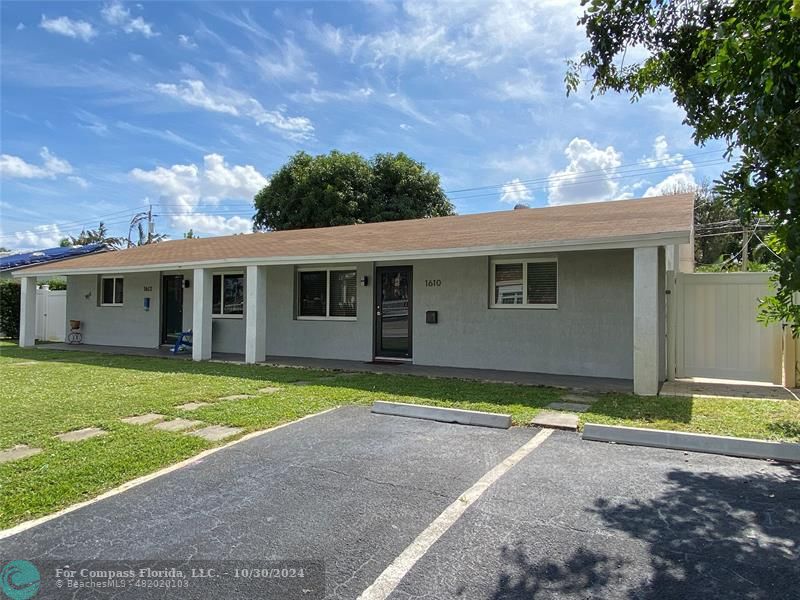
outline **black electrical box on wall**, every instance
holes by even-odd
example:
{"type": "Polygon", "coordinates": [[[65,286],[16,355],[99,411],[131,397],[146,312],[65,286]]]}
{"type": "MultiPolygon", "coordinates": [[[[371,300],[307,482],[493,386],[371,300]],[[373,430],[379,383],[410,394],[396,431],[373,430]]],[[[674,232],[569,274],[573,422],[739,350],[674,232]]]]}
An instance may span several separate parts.
{"type": "Polygon", "coordinates": [[[426,323],[430,324],[434,324],[438,323],[438,311],[433,310],[435,311],[426,311],[426,323]]]}

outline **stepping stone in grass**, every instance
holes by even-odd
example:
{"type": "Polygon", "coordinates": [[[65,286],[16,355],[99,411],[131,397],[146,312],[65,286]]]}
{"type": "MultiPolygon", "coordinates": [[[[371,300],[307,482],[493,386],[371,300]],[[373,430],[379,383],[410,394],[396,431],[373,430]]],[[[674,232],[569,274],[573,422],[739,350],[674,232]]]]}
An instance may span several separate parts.
{"type": "Polygon", "coordinates": [[[189,402],[184,404],[176,406],[177,409],[185,411],[194,411],[204,406],[208,406],[210,403],[202,402],[189,402]]]}
{"type": "Polygon", "coordinates": [[[577,430],[579,419],[578,415],[574,414],[559,412],[541,412],[533,420],[531,424],[537,427],[575,431],[577,430]]]}
{"type": "Polygon", "coordinates": [[[279,392],[282,389],[279,387],[267,387],[257,390],[257,393],[262,394],[270,394],[279,392]]]}
{"type": "Polygon", "coordinates": [[[555,410],[576,412],[580,413],[588,411],[592,406],[588,404],[575,403],[571,402],[553,402],[555,403],[548,404],[546,408],[555,410]]]}
{"type": "Polygon", "coordinates": [[[243,428],[230,427],[221,425],[212,425],[201,429],[190,432],[189,435],[200,437],[208,441],[218,441],[237,434],[243,431],[243,428]]]}
{"type": "Polygon", "coordinates": [[[122,422],[133,425],[144,425],[159,421],[162,421],[165,417],[164,415],[155,413],[149,413],[140,415],[123,418],[121,420],[122,422]]]}
{"type": "Polygon", "coordinates": [[[42,452],[42,449],[30,447],[23,444],[21,445],[17,445],[8,449],[0,451],[0,463],[4,463],[22,459],[35,455],[42,452]]]}
{"type": "Polygon", "coordinates": [[[177,418],[172,420],[160,422],[153,427],[156,429],[172,432],[177,432],[184,431],[188,429],[193,429],[204,424],[202,421],[196,420],[190,420],[179,418],[177,418]]]}
{"type": "Polygon", "coordinates": [[[250,398],[254,397],[248,394],[247,394],[241,394],[237,395],[232,395],[216,399],[219,401],[236,401],[250,398]]]}
{"type": "Polygon", "coordinates": [[[570,402],[584,404],[592,404],[600,399],[596,397],[588,395],[576,394],[566,394],[562,395],[560,399],[565,402],[570,402]]]}
{"type": "Polygon", "coordinates": [[[56,435],[55,437],[64,442],[76,442],[95,437],[106,435],[108,432],[102,429],[95,427],[91,427],[72,431],[56,435]]]}

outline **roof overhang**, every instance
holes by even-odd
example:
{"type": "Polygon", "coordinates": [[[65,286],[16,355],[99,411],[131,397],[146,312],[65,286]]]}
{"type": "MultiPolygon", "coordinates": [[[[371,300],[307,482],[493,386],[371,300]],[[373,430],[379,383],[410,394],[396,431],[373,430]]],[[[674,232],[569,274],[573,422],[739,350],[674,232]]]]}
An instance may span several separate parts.
{"type": "Polygon", "coordinates": [[[30,272],[35,268],[13,271],[13,277],[20,278],[30,276],[100,274],[183,270],[198,268],[224,268],[234,266],[267,266],[286,265],[335,264],[361,262],[400,261],[499,255],[513,255],[555,252],[590,251],[676,245],[690,243],[690,231],[680,231],[613,238],[603,238],[595,240],[561,240],[521,246],[497,245],[490,246],[396,252],[295,256],[250,257],[175,263],[164,263],[114,267],[68,268],[69,259],[59,262],[63,268],[41,269],[30,272]]]}

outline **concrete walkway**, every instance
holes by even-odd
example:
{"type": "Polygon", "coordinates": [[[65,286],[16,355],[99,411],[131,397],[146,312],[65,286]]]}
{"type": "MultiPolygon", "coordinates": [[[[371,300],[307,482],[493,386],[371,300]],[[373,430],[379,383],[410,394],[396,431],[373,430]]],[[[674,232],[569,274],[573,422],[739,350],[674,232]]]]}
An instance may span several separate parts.
{"type": "MultiPolygon", "coordinates": [[[[600,393],[614,392],[623,393],[632,393],[633,385],[632,380],[509,371],[416,365],[407,363],[373,363],[345,360],[305,358],[277,356],[268,356],[264,364],[285,367],[293,367],[381,374],[403,374],[434,378],[451,378],[483,381],[488,382],[555,387],[587,392],[600,393]]],[[[49,350],[72,350],[112,354],[184,359],[190,359],[191,355],[187,352],[174,355],[166,349],[132,348],[119,346],[79,345],[72,345],[60,343],[49,343],[36,347],[49,350]]],[[[214,353],[211,359],[222,362],[242,363],[245,355],[214,353]]]]}

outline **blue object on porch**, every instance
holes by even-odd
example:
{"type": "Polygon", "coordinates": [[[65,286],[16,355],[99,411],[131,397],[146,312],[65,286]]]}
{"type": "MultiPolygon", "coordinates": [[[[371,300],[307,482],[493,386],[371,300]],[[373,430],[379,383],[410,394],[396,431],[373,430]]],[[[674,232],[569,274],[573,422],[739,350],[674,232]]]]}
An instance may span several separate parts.
{"type": "Polygon", "coordinates": [[[192,347],[192,330],[188,330],[180,333],[172,350],[172,354],[176,354],[182,350],[192,347]]]}

